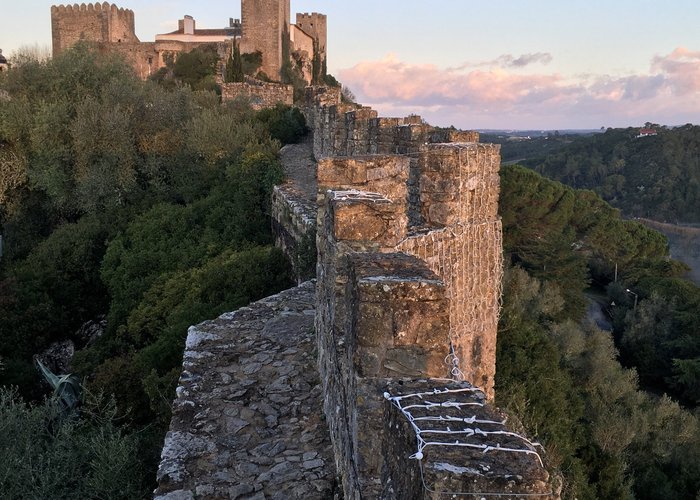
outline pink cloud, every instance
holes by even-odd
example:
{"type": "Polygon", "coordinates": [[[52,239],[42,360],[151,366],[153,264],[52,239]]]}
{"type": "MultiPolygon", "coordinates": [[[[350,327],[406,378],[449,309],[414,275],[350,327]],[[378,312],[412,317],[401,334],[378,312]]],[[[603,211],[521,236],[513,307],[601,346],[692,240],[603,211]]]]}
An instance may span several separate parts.
{"type": "Polygon", "coordinates": [[[667,75],[669,88],[673,90],[675,94],[681,96],[696,93],[700,91],[700,51],[691,51],[682,47],[674,50],[671,54],[661,57],[655,57],[652,64],[652,71],[667,75]]]}
{"type": "Polygon", "coordinates": [[[517,68],[533,63],[548,63],[552,56],[546,53],[528,54],[516,58],[507,54],[490,63],[466,64],[457,68],[442,69],[432,64],[417,64],[402,62],[392,55],[378,61],[366,61],[339,72],[340,79],[355,92],[361,102],[375,107],[384,115],[390,110],[411,109],[443,126],[449,120],[456,125],[482,128],[496,126],[504,128],[517,127],[547,128],[617,126],[656,121],[669,124],[684,123],[700,113],[700,53],[679,47],[670,54],[653,58],[649,73],[629,76],[590,75],[586,78],[568,78],[552,72],[519,73],[517,68]]]}

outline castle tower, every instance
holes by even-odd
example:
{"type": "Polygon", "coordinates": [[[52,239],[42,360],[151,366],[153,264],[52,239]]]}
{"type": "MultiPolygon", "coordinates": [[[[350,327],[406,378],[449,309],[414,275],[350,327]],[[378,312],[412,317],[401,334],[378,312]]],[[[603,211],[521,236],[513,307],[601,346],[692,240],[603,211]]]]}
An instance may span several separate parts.
{"type": "Polygon", "coordinates": [[[51,6],[51,13],[53,56],[57,55],[62,51],[83,40],[91,42],[104,43],[127,43],[140,42],[135,34],[134,13],[130,9],[118,8],[115,4],[104,3],[51,6]]]}
{"type": "Polygon", "coordinates": [[[313,38],[320,60],[322,66],[321,71],[325,73],[326,60],[327,54],[327,15],[317,13],[296,13],[296,26],[313,38]]]}
{"type": "Polygon", "coordinates": [[[280,80],[280,71],[284,62],[289,59],[290,39],[290,0],[242,0],[241,4],[242,22],[242,34],[241,53],[250,53],[258,51],[262,52],[262,65],[260,69],[269,77],[274,80],[280,80]]]}

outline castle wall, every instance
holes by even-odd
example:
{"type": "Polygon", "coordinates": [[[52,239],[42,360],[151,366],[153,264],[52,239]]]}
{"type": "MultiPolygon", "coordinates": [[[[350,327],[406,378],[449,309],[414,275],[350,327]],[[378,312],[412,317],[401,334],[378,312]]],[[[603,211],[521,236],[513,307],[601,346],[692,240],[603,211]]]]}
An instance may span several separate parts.
{"type": "Polygon", "coordinates": [[[277,303],[279,295],[226,315],[209,326],[191,329],[176,402],[159,472],[159,498],[195,492],[204,499],[276,491],[288,496],[304,491],[303,498],[322,498],[328,485],[301,471],[323,471],[330,455],[318,459],[309,442],[332,452],[345,499],[438,499],[447,496],[503,496],[560,499],[561,482],[543,467],[542,448],[506,424],[507,416],[491,406],[502,265],[501,223],[497,216],[499,147],[466,140],[478,137],[473,133],[431,128],[418,117],[380,119],[372,109],[341,104],[338,90],[314,88],[307,91],[313,105],[304,111],[311,122],[327,128],[317,146],[330,153],[318,160],[315,182],[310,182],[308,149],[284,148],[281,153],[291,181],[275,189],[272,205],[276,237],[289,252],[313,231],[311,198],[317,202],[315,229],[317,258],[314,314],[315,336],[308,338],[310,307],[284,298],[277,306],[280,318],[262,320],[256,310],[277,303]],[[285,368],[301,360],[317,359],[322,404],[330,442],[318,432],[317,406],[308,405],[301,413],[310,424],[298,439],[295,427],[276,427],[281,410],[304,398],[313,379],[297,384],[285,368]],[[280,351],[271,367],[279,367],[280,379],[265,374],[248,381],[262,366],[276,343],[293,348],[280,351]],[[221,397],[222,385],[210,385],[209,380],[240,383],[231,399],[221,397]],[[404,154],[355,154],[367,150],[400,151],[404,154]],[[280,454],[293,456],[303,467],[290,466],[280,454]],[[418,210],[422,226],[416,226],[409,213],[418,210]],[[246,378],[221,376],[242,370],[246,378]],[[303,342],[314,338],[315,352],[303,342]],[[411,190],[417,191],[418,203],[411,202],[411,190]],[[268,427],[260,433],[262,423],[260,410],[268,427]],[[200,426],[204,414],[212,423],[200,426]],[[252,423],[257,427],[252,431],[241,431],[252,423]],[[225,358],[245,353],[247,358],[225,358]]]}
{"type": "Polygon", "coordinates": [[[134,70],[137,76],[142,79],[147,79],[161,67],[160,54],[157,49],[155,43],[151,42],[136,42],[132,43],[122,43],[117,45],[113,44],[108,45],[102,44],[103,50],[122,54],[127,62],[134,70]]]}
{"type": "Polygon", "coordinates": [[[119,8],[104,1],[104,3],[51,6],[52,40],[53,52],[54,56],[82,40],[92,42],[115,44],[128,44],[139,43],[134,26],[134,14],[131,10],[119,8]]]}
{"type": "Polygon", "coordinates": [[[422,201],[425,205],[425,220],[433,227],[419,231],[411,229],[407,215],[410,160],[407,155],[334,156],[318,160],[318,180],[316,326],[320,375],[324,385],[324,409],[346,498],[440,498],[448,492],[535,495],[545,498],[558,498],[535,445],[504,426],[505,417],[486,403],[487,396],[492,397],[502,258],[501,226],[494,205],[498,192],[498,146],[470,143],[426,144],[418,152],[422,201]],[[437,430],[421,437],[418,428],[437,430]],[[411,412],[427,421],[410,420],[411,412]],[[473,386],[471,382],[484,386],[486,394],[473,386]],[[452,420],[443,425],[443,414],[452,420]]]}
{"type": "Polygon", "coordinates": [[[272,107],[279,103],[289,105],[293,105],[293,87],[289,85],[270,83],[250,79],[246,82],[221,83],[222,93],[222,101],[225,102],[241,97],[249,99],[252,107],[256,110],[272,107]]]}

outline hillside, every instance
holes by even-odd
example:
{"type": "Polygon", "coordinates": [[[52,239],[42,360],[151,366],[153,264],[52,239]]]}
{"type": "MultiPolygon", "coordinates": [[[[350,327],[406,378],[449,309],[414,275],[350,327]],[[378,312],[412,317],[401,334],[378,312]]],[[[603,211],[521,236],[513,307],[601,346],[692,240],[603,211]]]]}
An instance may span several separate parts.
{"type": "Polygon", "coordinates": [[[669,128],[651,125],[657,135],[639,137],[639,128],[609,129],[603,134],[574,138],[554,138],[556,147],[550,142],[538,140],[538,144],[528,142],[514,146],[521,149],[510,154],[527,166],[550,178],[555,179],[575,188],[591,189],[628,217],[642,217],[660,221],[678,223],[700,223],[700,126],[687,125],[675,128],[669,128]]]}

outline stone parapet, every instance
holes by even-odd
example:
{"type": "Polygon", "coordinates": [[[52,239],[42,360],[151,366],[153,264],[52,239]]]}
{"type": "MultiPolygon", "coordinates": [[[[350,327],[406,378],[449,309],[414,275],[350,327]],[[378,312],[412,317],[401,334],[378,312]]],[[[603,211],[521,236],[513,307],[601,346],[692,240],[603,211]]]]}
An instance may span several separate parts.
{"type": "Polygon", "coordinates": [[[483,394],[468,383],[427,380],[391,379],[382,384],[385,391],[384,417],[386,448],[386,465],[384,472],[382,498],[399,498],[403,500],[439,499],[456,496],[467,498],[509,497],[554,500],[559,498],[562,484],[559,477],[552,478],[541,463],[543,448],[507,425],[507,415],[486,403],[483,394]]]}
{"type": "Polygon", "coordinates": [[[284,251],[291,263],[298,282],[303,282],[316,276],[316,234],[317,196],[316,163],[313,158],[311,140],[306,140],[301,143],[287,145],[280,150],[280,158],[286,177],[284,184],[275,186],[272,193],[271,208],[272,227],[276,245],[284,251]]]}
{"type": "Polygon", "coordinates": [[[357,190],[375,192],[383,195],[397,203],[405,203],[407,196],[407,189],[406,184],[409,172],[409,159],[403,156],[393,155],[363,155],[365,156],[341,157],[330,157],[319,160],[317,175],[320,192],[327,190],[357,190]]]}
{"type": "Polygon", "coordinates": [[[498,218],[498,205],[500,186],[499,172],[500,164],[500,146],[491,144],[467,143],[452,143],[450,144],[428,144],[422,147],[419,157],[421,214],[425,224],[429,226],[449,226],[457,224],[469,224],[492,220],[498,218]]]}
{"type": "Polygon", "coordinates": [[[315,277],[315,251],[316,213],[315,206],[311,207],[308,200],[293,186],[286,184],[273,187],[271,209],[272,228],[275,239],[275,245],[283,251],[289,258],[298,283],[315,277]]]}
{"type": "Polygon", "coordinates": [[[430,269],[443,280],[450,291],[450,337],[461,378],[482,388],[489,398],[493,398],[496,363],[496,336],[498,324],[502,272],[502,227],[499,219],[478,224],[450,227],[413,234],[399,244],[399,250],[424,260],[430,269]]]}
{"type": "Polygon", "coordinates": [[[352,352],[353,367],[358,376],[364,378],[425,377],[448,377],[450,372],[444,361],[448,354],[449,304],[444,283],[419,259],[400,253],[375,254],[362,253],[349,256],[348,300],[350,309],[345,331],[353,333],[347,342],[352,352]]]}

